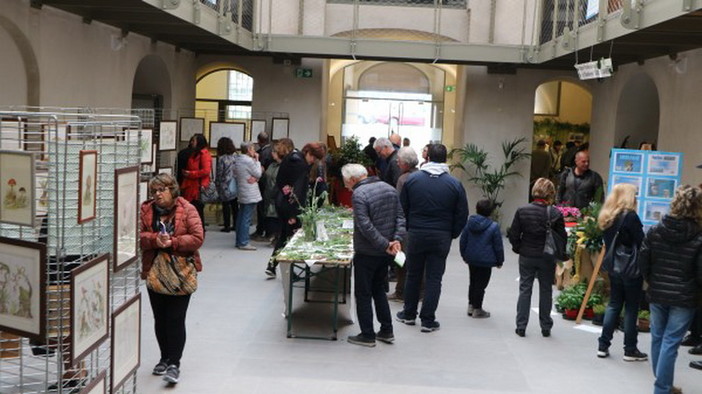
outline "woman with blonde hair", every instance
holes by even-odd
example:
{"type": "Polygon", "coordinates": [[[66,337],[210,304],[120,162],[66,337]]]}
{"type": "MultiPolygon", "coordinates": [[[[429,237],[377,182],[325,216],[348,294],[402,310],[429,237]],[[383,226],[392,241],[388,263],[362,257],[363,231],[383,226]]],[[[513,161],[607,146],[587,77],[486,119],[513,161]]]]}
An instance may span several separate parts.
{"type": "Polygon", "coordinates": [[[655,378],[654,394],[668,393],[680,390],[673,387],[675,363],[679,346],[692,320],[702,292],[702,190],[688,185],[677,187],[669,211],[662,219],[660,223],[652,227],[647,233],[642,245],[639,263],[642,275],[649,285],[648,291],[651,314],[651,363],[655,378]]]}
{"type": "MultiPolygon", "coordinates": [[[[614,331],[618,324],[622,307],[625,307],[624,328],[624,361],[646,361],[648,356],[637,349],[637,317],[642,291],[643,279],[640,273],[634,277],[628,277],[615,272],[612,259],[605,259],[602,269],[609,273],[611,287],[610,300],[605,312],[601,334],[598,340],[597,356],[601,358],[609,357],[609,350],[614,331]]],[[[616,184],[607,197],[598,217],[598,225],[604,231],[603,238],[607,251],[617,247],[613,243],[615,236],[618,243],[628,248],[639,248],[644,237],[643,226],[637,213],[636,187],[630,184],[616,184]]]]}
{"type": "Polygon", "coordinates": [[[534,183],[532,190],[533,201],[529,204],[519,208],[515,214],[508,236],[514,252],[519,254],[519,266],[520,280],[515,333],[520,337],[524,337],[530,314],[532,289],[535,277],[539,282],[539,318],[542,336],[546,337],[550,336],[553,320],[550,315],[552,307],[552,286],[554,278],[556,261],[553,257],[544,253],[548,226],[564,243],[567,237],[563,217],[559,210],[550,207],[554,201],[555,193],[555,188],[552,182],[545,178],[539,178],[534,183]]]}

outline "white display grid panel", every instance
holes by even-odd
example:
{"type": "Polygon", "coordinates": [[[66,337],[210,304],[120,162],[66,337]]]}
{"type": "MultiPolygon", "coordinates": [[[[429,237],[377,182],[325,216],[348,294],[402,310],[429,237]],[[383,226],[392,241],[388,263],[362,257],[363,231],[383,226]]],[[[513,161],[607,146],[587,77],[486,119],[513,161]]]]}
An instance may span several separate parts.
{"type": "MultiPolygon", "coordinates": [[[[74,379],[86,386],[101,373],[110,369],[110,339],[105,340],[76,365],[68,365],[69,351],[68,334],[70,330],[70,274],[72,270],[101,254],[112,252],[114,199],[113,195],[114,169],[139,164],[139,148],[136,142],[123,137],[130,130],[139,130],[143,125],[139,117],[126,115],[103,115],[88,111],[84,113],[65,111],[42,112],[42,108],[35,108],[30,112],[0,111],[0,118],[22,119],[22,122],[3,122],[3,140],[5,147],[27,148],[34,153],[36,191],[35,196],[36,215],[33,226],[0,223],[0,236],[47,244],[46,302],[47,311],[44,317],[47,328],[45,337],[29,339],[0,336],[0,393],[41,393],[49,391],[52,385],[64,386],[74,379]],[[96,219],[78,225],[78,183],[80,150],[96,150],[98,154],[98,178],[96,182],[97,212],[96,219]],[[7,136],[18,136],[19,141],[14,142],[7,136]],[[47,351],[49,355],[38,355],[47,351]]],[[[110,273],[110,312],[139,292],[139,277],[140,263],[138,261],[115,274],[110,273]]],[[[137,392],[136,376],[131,376],[121,392],[137,392]]],[[[66,386],[63,392],[72,392],[66,386]]]]}

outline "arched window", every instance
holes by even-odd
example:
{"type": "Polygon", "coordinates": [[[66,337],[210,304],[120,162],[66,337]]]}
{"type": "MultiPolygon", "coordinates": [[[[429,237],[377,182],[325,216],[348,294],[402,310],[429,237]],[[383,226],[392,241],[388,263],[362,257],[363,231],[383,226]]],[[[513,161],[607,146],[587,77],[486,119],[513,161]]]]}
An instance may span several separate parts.
{"type": "Polygon", "coordinates": [[[196,87],[196,108],[200,113],[204,113],[208,121],[225,121],[250,119],[251,115],[253,88],[253,78],[247,74],[239,71],[231,70],[220,70],[207,74],[198,81],[196,87]]]}

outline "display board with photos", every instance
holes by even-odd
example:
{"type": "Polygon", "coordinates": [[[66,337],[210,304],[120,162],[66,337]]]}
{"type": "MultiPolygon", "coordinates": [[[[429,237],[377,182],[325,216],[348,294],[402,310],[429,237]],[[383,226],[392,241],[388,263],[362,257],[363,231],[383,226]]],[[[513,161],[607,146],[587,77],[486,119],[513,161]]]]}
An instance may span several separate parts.
{"type": "Polygon", "coordinates": [[[236,148],[240,143],[244,141],[246,133],[246,124],[242,122],[210,122],[210,148],[217,148],[218,143],[221,138],[226,137],[230,138],[233,142],[236,148]]]}
{"type": "Polygon", "coordinates": [[[624,183],[632,184],[637,187],[638,213],[644,225],[649,226],[658,223],[663,216],[668,213],[670,204],[675,190],[679,185],[682,173],[683,153],[640,150],[612,149],[611,154],[608,188],[609,192],[614,185],[624,183]]]}

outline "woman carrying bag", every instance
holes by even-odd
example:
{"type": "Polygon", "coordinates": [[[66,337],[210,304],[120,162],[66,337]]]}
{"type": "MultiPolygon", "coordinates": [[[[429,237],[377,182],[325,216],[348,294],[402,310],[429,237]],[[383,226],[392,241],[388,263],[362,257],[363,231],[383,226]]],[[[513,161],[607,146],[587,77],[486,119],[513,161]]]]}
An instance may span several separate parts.
{"type": "Polygon", "coordinates": [[[165,375],[164,380],[175,385],[179,381],[180,369],[180,362],[186,339],[186,331],[185,320],[191,294],[197,289],[197,271],[201,271],[202,265],[198,250],[203,244],[204,234],[201,220],[195,207],[179,195],[179,188],[174,178],[167,174],[158,174],[149,181],[149,191],[152,198],[141,205],[140,240],[142,255],[142,269],[141,276],[146,282],[155,322],[155,332],[160,350],[160,359],[152,373],[156,375],[165,375]]]}
{"type": "MultiPolygon", "coordinates": [[[[618,184],[613,187],[600,212],[598,219],[598,225],[604,232],[603,237],[606,249],[606,256],[603,260],[602,269],[609,273],[611,287],[609,303],[605,312],[601,335],[598,340],[598,346],[597,357],[604,358],[609,356],[609,349],[614,332],[618,324],[622,307],[625,307],[624,328],[624,361],[647,361],[647,354],[640,352],[637,347],[638,332],[637,327],[637,317],[642,293],[643,279],[639,271],[635,269],[633,275],[620,271],[619,264],[615,267],[615,258],[622,259],[622,255],[615,257],[615,249],[623,247],[635,253],[639,248],[644,237],[642,222],[637,214],[636,187],[630,184],[618,184]]],[[[634,257],[632,264],[639,264],[634,257]]]]}
{"type": "Polygon", "coordinates": [[[201,134],[195,134],[190,141],[190,155],[187,160],[185,167],[180,171],[183,178],[180,188],[182,192],[182,197],[195,206],[200,217],[201,222],[204,223],[204,203],[201,199],[200,193],[202,188],[206,188],[210,185],[211,164],[211,156],[207,148],[208,144],[206,138],[201,134]]]}
{"type": "Polygon", "coordinates": [[[229,232],[236,227],[236,220],[238,211],[237,186],[235,175],[236,167],[236,154],[235,156],[236,149],[231,139],[227,137],[223,137],[219,139],[217,146],[217,156],[218,156],[215,182],[222,205],[224,224],[224,228],[220,231],[229,232]]]}

